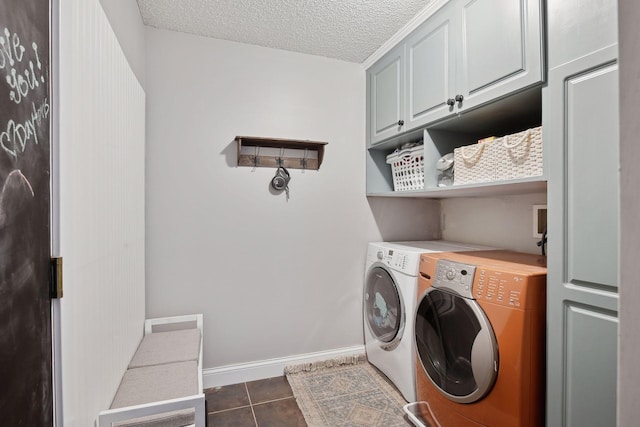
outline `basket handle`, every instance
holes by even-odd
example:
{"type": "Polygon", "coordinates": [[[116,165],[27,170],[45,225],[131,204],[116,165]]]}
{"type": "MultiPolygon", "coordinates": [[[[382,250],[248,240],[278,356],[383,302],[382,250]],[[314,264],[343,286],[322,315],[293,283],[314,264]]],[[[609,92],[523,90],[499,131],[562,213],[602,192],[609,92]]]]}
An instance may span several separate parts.
{"type": "Polygon", "coordinates": [[[471,146],[465,146],[461,147],[461,152],[463,160],[468,161],[472,160],[474,158],[478,155],[481,154],[484,149],[484,145],[487,143],[480,143],[478,144],[474,144],[478,146],[478,147],[471,155],[467,155],[465,151],[466,147],[467,148],[471,146]]]}
{"type": "Polygon", "coordinates": [[[525,140],[529,140],[527,141],[530,142],[531,136],[531,131],[529,128],[524,134],[518,141],[513,144],[509,144],[509,137],[508,135],[503,138],[503,146],[507,149],[512,149],[517,147],[522,144],[525,140]]]}
{"type": "Polygon", "coordinates": [[[411,150],[407,149],[401,151],[396,154],[399,160],[400,160],[405,163],[409,162],[411,158],[411,150]]]}

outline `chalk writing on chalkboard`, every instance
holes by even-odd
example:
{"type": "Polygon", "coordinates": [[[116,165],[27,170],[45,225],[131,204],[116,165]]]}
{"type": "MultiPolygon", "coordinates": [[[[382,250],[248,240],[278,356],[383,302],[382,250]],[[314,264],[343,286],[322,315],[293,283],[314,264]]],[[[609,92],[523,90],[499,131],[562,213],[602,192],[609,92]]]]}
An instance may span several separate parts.
{"type": "MultiPolygon", "coordinates": [[[[4,70],[6,81],[10,89],[8,93],[9,99],[16,104],[20,104],[27,99],[31,91],[45,83],[45,76],[43,72],[37,43],[33,41],[27,49],[18,34],[6,28],[0,36],[0,70],[4,70]]],[[[47,97],[36,102],[31,101],[31,110],[25,119],[19,120],[11,117],[4,127],[0,129],[0,146],[6,153],[15,158],[25,151],[29,142],[38,144],[38,128],[44,123],[48,125],[47,119],[49,115],[49,103],[47,97]]]]}
{"type": "Polygon", "coordinates": [[[2,426],[53,426],[52,374],[51,305],[49,290],[50,237],[50,127],[52,102],[49,89],[50,79],[50,0],[0,0],[0,344],[0,410],[2,426]]]}
{"type": "Polygon", "coordinates": [[[5,201],[5,196],[9,194],[21,191],[23,193],[29,194],[33,198],[35,194],[31,185],[26,177],[22,173],[20,170],[13,170],[6,179],[0,191],[0,228],[3,227],[7,219],[7,207],[5,201]]]}
{"type": "Polygon", "coordinates": [[[4,34],[0,35],[0,69],[7,69],[7,82],[11,89],[9,93],[10,97],[15,103],[19,103],[28,95],[29,91],[37,87],[46,80],[42,71],[42,65],[38,53],[38,46],[36,42],[31,42],[31,47],[33,55],[25,56],[26,48],[22,43],[18,34],[5,27],[4,34]],[[33,60],[37,61],[35,68],[33,60]]]}
{"type": "Polygon", "coordinates": [[[23,122],[17,123],[13,118],[7,122],[6,126],[0,135],[0,145],[4,151],[12,157],[17,158],[19,154],[24,152],[29,142],[38,143],[38,128],[42,122],[48,118],[49,114],[49,106],[47,97],[37,105],[32,101],[32,110],[29,116],[23,122]]]}

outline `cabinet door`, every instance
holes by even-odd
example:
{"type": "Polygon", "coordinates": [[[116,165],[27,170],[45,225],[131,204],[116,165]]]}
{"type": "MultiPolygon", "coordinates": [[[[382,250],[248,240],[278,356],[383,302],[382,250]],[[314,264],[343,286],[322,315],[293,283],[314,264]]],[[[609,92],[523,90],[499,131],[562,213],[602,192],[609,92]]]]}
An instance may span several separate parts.
{"type": "Polygon", "coordinates": [[[450,7],[445,7],[433,16],[406,39],[407,66],[407,98],[406,102],[407,120],[407,128],[412,129],[445,117],[454,113],[454,105],[448,105],[446,100],[454,98],[455,92],[455,34],[453,30],[452,14],[450,7]]]}
{"type": "Polygon", "coordinates": [[[368,71],[369,85],[370,119],[370,131],[371,145],[399,134],[405,130],[404,121],[404,45],[399,45],[387,54],[368,71]]]}
{"type": "Polygon", "coordinates": [[[547,9],[548,43],[549,43],[548,56],[549,69],[553,68],[598,50],[617,43],[618,34],[617,29],[617,0],[547,0],[547,9]]]}
{"type": "Polygon", "coordinates": [[[461,109],[473,108],[478,105],[507,95],[542,81],[542,40],[540,0],[458,0],[457,5],[461,24],[460,35],[460,48],[458,74],[459,82],[457,95],[462,95],[465,99],[457,106],[461,109]]]}
{"type": "Polygon", "coordinates": [[[549,87],[545,91],[545,138],[548,142],[549,176],[548,188],[549,236],[548,266],[547,411],[547,426],[616,426],[616,406],[618,329],[619,165],[618,84],[617,49],[613,47],[581,58],[549,71],[549,87]]]}

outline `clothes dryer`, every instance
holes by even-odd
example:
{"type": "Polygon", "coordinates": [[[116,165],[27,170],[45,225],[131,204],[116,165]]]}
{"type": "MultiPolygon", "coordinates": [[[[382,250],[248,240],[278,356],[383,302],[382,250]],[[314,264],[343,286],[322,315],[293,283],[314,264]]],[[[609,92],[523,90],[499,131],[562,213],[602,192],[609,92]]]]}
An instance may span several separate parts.
{"type": "Polygon", "coordinates": [[[446,253],[426,254],[421,256],[418,296],[415,321],[417,399],[428,403],[432,416],[440,427],[512,426],[544,426],[546,262],[544,257],[507,251],[481,251],[466,253],[446,253]]]}
{"type": "Polygon", "coordinates": [[[418,270],[421,253],[449,252],[477,250],[488,248],[482,246],[442,241],[416,241],[414,242],[378,242],[369,244],[367,253],[364,286],[364,330],[365,346],[369,362],[385,374],[396,386],[407,401],[411,402],[416,400],[415,378],[415,352],[413,323],[417,293],[418,270]]]}

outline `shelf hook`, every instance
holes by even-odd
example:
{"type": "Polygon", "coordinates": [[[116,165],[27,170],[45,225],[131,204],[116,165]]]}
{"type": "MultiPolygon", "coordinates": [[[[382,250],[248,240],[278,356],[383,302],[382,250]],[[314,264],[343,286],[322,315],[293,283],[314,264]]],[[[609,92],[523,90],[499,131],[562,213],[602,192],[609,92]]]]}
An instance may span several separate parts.
{"type": "Polygon", "coordinates": [[[284,152],[284,148],[280,148],[280,155],[277,159],[278,165],[278,167],[283,167],[283,160],[284,152]]]}
{"type": "Polygon", "coordinates": [[[258,166],[259,160],[259,146],[256,146],[255,149],[255,154],[253,159],[254,161],[254,169],[258,166]]]}

